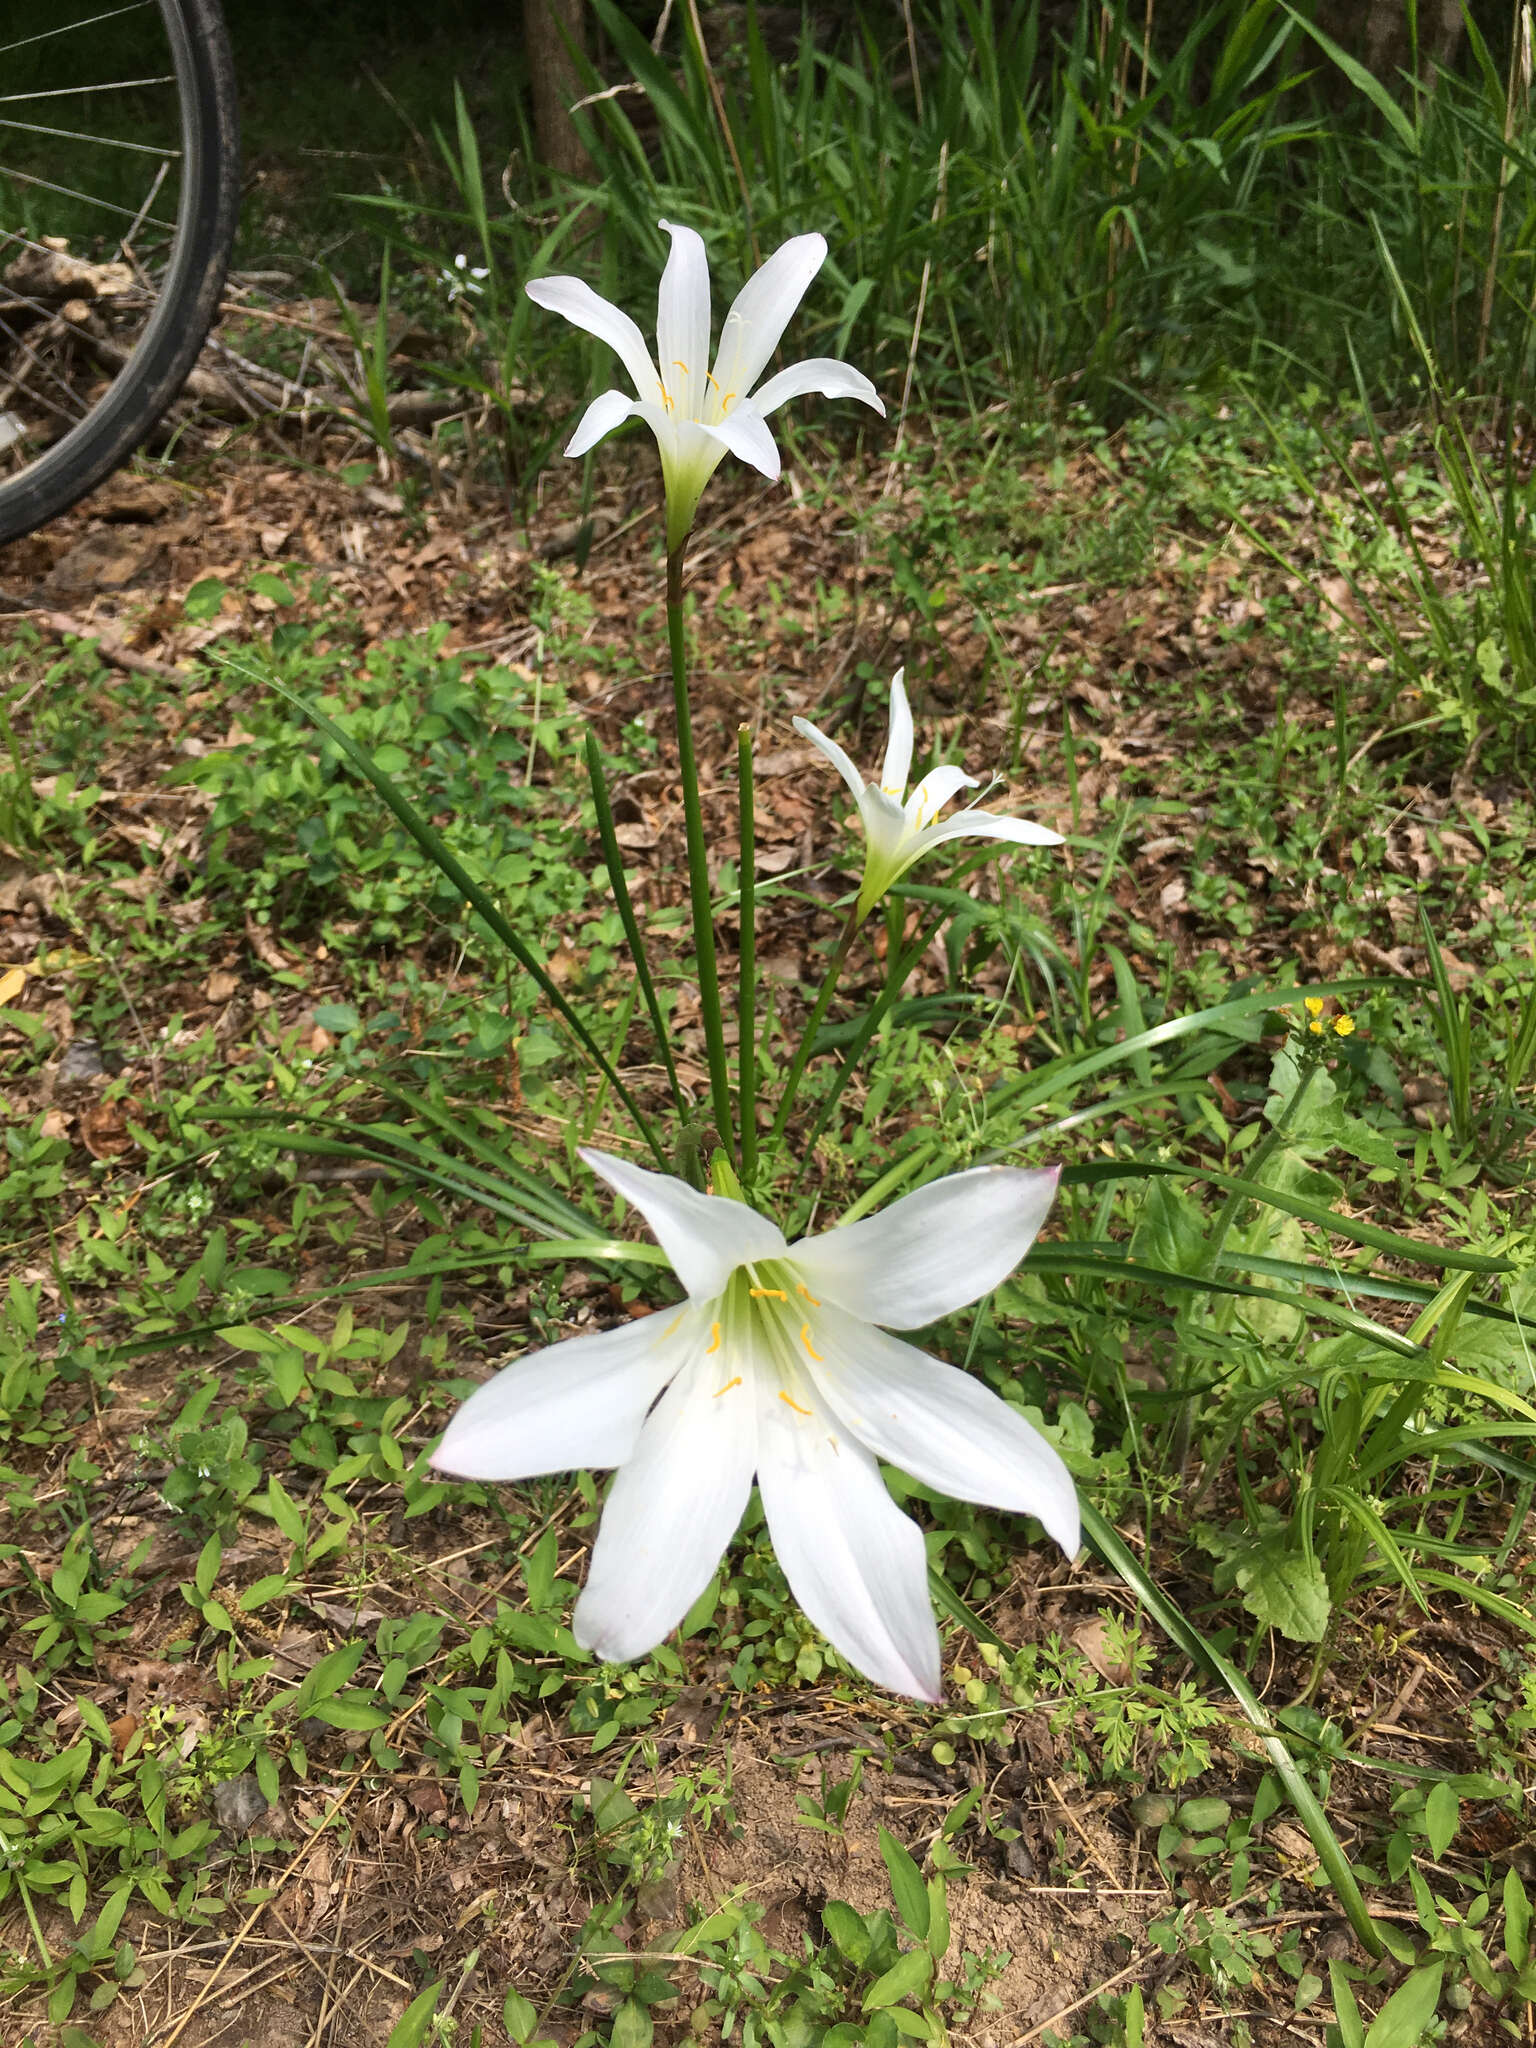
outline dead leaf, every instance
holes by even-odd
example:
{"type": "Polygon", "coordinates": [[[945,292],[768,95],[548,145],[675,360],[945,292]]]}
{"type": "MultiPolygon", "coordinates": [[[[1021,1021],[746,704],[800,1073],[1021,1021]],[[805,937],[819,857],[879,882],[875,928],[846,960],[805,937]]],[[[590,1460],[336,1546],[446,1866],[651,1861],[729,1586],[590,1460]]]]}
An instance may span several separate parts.
{"type": "Polygon", "coordinates": [[[5,970],[0,976],[0,1006],[13,1004],[25,989],[28,973],[27,967],[18,965],[5,970]]]}
{"type": "Polygon", "coordinates": [[[137,1106],[129,1102],[111,1103],[99,1102],[84,1110],[79,1116],[78,1127],[80,1139],[94,1158],[105,1160],[119,1158],[136,1149],[138,1141],[132,1136],[127,1127],[127,1114],[137,1106]]]}
{"type": "Polygon", "coordinates": [[[205,984],[204,993],[207,1000],[214,1003],[223,1004],[232,998],[238,991],[240,984],[238,976],[224,969],[216,969],[210,973],[205,984]]]}
{"type": "Polygon", "coordinates": [[[269,927],[258,923],[248,914],[245,921],[246,937],[259,961],[274,972],[288,972],[292,970],[293,964],[277,947],[269,927]]]}
{"type": "Polygon", "coordinates": [[[786,748],[770,752],[756,758],[753,765],[755,778],[759,780],[774,779],[797,774],[814,765],[819,757],[807,749],[786,748]]]}
{"type": "Polygon", "coordinates": [[[1103,1616],[1094,1616],[1073,1630],[1071,1640],[1088,1663],[1108,1684],[1127,1685],[1133,1674],[1132,1664],[1122,1651],[1119,1655],[1112,1654],[1108,1646],[1109,1624],[1103,1616]]]}
{"type": "Polygon", "coordinates": [[[105,531],[88,535],[55,564],[45,581],[45,588],[57,594],[72,594],[121,589],[144,580],[162,551],[160,538],[110,528],[105,531]]]}
{"type": "Polygon", "coordinates": [[[0,911],[18,913],[30,906],[47,916],[64,885],[64,876],[59,872],[31,873],[19,867],[8,869],[0,883],[0,911]]]}

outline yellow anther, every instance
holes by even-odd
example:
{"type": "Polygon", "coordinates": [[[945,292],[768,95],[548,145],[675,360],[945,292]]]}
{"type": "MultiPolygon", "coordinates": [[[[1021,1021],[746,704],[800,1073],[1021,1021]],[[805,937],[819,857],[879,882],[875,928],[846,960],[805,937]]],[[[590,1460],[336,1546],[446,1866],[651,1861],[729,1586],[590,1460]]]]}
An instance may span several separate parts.
{"type": "Polygon", "coordinates": [[[816,1362],[824,1362],[819,1354],[815,1351],[810,1342],[810,1324],[807,1322],[801,1326],[800,1339],[809,1356],[816,1362]]]}
{"type": "Polygon", "coordinates": [[[706,372],[706,382],[714,387],[717,392],[720,388],[713,374],[706,372]]]}
{"type": "Polygon", "coordinates": [[[706,1349],[706,1355],[711,1355],[720,1349],[722,1340],[720,1323],[716,1321],[711,1324],[711,1340],[706,1349]]]}
{"type": "Polygon", "coordinates": [[[781,1390],[779,1394],[779,1399],[789,1406],[797,1413],[810,1419],[812,1413],[795,1402],[788,1393],[781,1390]]]}
{"type": "Polygon", "coordinates": [[[730,1380],[721,1388],[717,1390],[713,1398],[718,1398],[743,1383],[739,1375],[730,1380]]]}
{"type": "Polygon", "coordinates": [[[688,373],[687,365],[680,360],[674,359],[673,366],[678,368],[686,376],[688,373]]]}
{"type": "Polygon", "coordinates": [[[1304,1006],[1311,1017],[1319,1017],[1324,1009],[1323,999],[1316,997],[1309,997],[1304,1000],[1304,1006]]]}
{"type": "Polygon", "coordinates": [[[1341,1015],[1334,1022],[1333,1028],[1337,1036],[1346,1037],[1353,1034],[1356,1028],[1355,1021],[1347,1015],[1341,1015]]]}
{"type": "Polygon", "coordinates": [[[803,1298],[814,1306],[820,1306],[821,1302],[811,1294],[805,1283],[802,1281],[797,1284],[797,1291],[803,1298]]]}
{"type": "Polygon", "coordinates": [[[723,394],[720,402],[722,413],[727,409],[729,404],[737,394],[733,391],[723,394]]]}
{"type": "Polygon", "coordinates": [[[788,1298],[787,1293],[781,1289],[754,1287],[748,1290],[751,1298],[771,1298],[787,1302],[788,1298]]]}

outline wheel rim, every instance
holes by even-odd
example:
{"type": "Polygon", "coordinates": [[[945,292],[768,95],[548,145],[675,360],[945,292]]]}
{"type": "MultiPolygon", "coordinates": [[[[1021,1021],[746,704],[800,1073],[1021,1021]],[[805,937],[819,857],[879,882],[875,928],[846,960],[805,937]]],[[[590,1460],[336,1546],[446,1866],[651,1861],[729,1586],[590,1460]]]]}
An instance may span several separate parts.
{"type": "Polygon", "coordinates": [[[0,495],[39,484],[48,472],[76,466],[87,443],[107,445],[141,394],[138,372],[164,348],[192,264],[201,260],[191,228],[202,178],[205,143],[197,117],[196,58],[183,11],[173,0],[133,0],[105,10],[87,0],[68,0],[72,19],[0,47],[6,89],[0,92],[0,495]]]}

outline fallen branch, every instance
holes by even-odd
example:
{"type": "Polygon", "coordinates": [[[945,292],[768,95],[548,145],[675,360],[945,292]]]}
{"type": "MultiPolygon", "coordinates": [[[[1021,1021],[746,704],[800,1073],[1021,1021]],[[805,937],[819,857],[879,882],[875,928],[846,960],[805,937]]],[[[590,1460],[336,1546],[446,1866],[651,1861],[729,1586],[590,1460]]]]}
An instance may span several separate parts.
{"type": "Polygon", "coordinates": [[[21,604],[0,594],[0,601],[9,607],[11,616],[30,618],[48,635],[56,639],[72,638],[94,643],[102,661],[126,671],[166,681],[185,682],[185,672],[135,652],[91,625],[64,613],[21,604]]]}

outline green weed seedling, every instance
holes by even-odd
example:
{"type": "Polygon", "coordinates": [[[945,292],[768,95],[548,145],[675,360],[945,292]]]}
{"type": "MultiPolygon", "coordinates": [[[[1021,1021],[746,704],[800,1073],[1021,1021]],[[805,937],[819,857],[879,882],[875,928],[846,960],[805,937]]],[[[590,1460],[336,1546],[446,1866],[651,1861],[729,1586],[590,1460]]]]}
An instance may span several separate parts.
{"type": "MultiPolygon", "coordinates": [[[[620,2048],[651,2041],[656,2017],[672,2019],[685,2013],[696,2032],[711,2026],[753,2048],[895,2048],[903,2039],[943,2043],[950,2028],[996,2002],[988,1988],[1008,1958],[963,1954],[953,1975],[944,1973],[952,1944],[944,1875],[938,1870],[925,1879],[911,1854],[883,1827],[878,1836],[895,1908],[861,1914],[841,1900],[828,1900],[821,1909],[819,1937],[807,1931],[798,1957],[770,1948],[756,1926],[764,1908],[736,1898],[667,1938],[664,1953],[612,1952],[608,1936],[630,1892],[598,1910],[583,1936],[580,1970],[565,1995],[612,2008],[609,2025],[581,2039],[620,2048]]],[[[581,1803],[609,1857],[633,1879],[661,1853],[671,1855],[671,1818],[653,1824],[612,1781],[594,1781],[581,1803]]]]}

